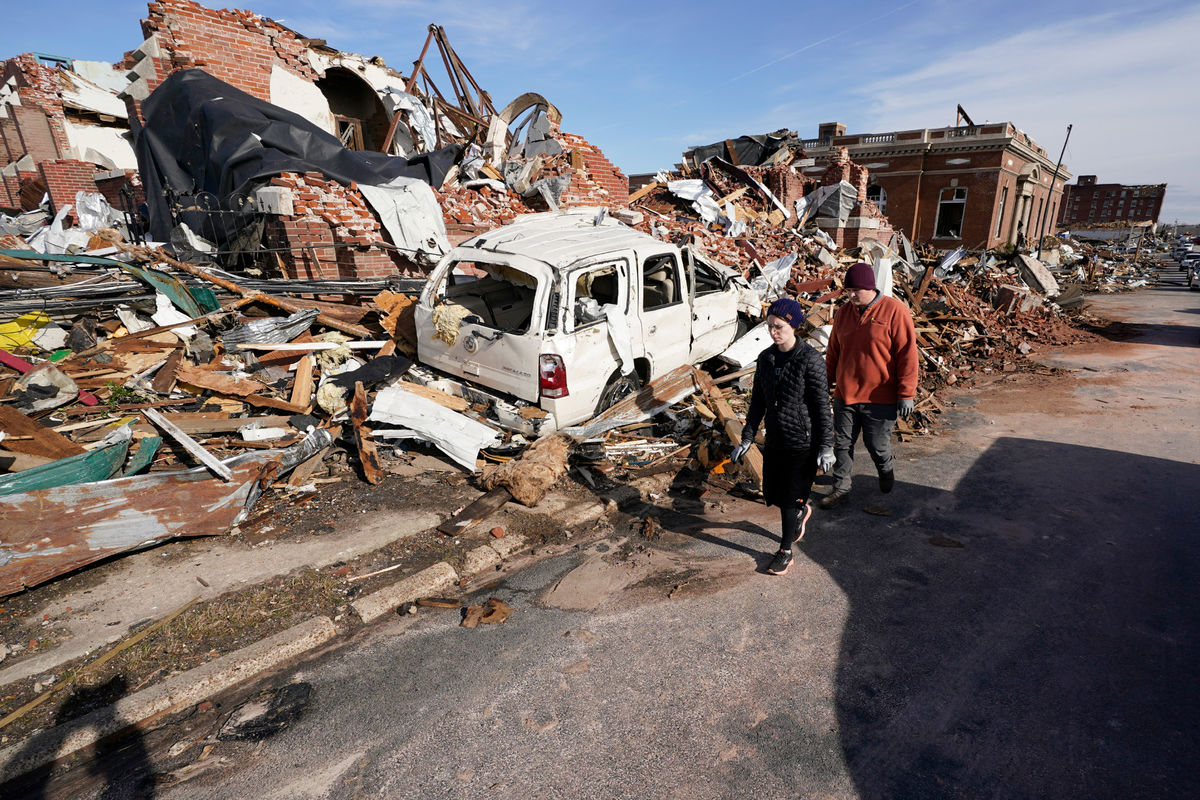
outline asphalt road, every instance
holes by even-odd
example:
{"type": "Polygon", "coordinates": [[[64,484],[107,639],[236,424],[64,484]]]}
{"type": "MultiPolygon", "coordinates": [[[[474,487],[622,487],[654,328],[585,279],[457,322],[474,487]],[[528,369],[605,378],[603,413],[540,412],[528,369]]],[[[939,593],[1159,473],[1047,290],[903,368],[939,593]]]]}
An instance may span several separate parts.
{"type": "Polygon", "coordinates": [[[778,519],[769,509],[729,499],[715,507],[678,492],[656,498],[664,531],[654,542],[619,534],[529,567],[476,595],[503,599],[516,610],[505,624],[463,630],[456,612],[428,610],[371,627],[352,641],[190,717],[111,750],[95,781],[48,787],[45,796],[113,797],[212,798],[726,798],[1200,798],[1195,758],[1200,749],[1200,542],[1200,402],[1200,296],[1180,285],[1092,299],[1093,311],[1135,325],[1135,335],[1041,354],[1042,363],[1072,370],[1070,375],[1003,376],[958,396],[941,435],[898,446],[897,489],[881,496],[864,453],[848,505],[814,515],[795,567],[783,578],[761,572],[777,545],[778,519]],[[251,692],[290,686],[286,695],[301,708],[255,742],[218,738],[216,729],[251,692]]]}

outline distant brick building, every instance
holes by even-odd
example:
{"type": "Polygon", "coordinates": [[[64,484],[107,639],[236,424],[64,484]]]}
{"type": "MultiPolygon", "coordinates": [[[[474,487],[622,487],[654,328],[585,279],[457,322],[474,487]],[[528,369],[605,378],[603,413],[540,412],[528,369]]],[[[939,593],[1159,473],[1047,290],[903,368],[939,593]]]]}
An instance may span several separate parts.
{"type": "Polygon", "coordinates": [[[1065,186],[1065,197],[1058,220],[1060,227],[1067,228],[1094,224],[1118,222],[1158,222],[1166,189],[1166,184],[1128,185],[1114,183],[1096,184],[1096,175],[1080,175],[1076,184],[1065,186]]]}
{"type": "MultiPolygon", "coordinates": [[[[1051,187],[1055,163],[1041,146],[1010,123],[1001,123],[847,136],[842,123],[822,123],[817,138],[802,142],[807,155],[826,158],[838,148],[845,148],[854,162],[870,172],[865,195],[885,213],[892,227],[906,233],[914,241],[924,241],[944,250],[956,247],[989,248],[1017,241],[1019,236],[1032,240],[1040,221],[1046,234],[1055,232],[1064,183],[1072,177],[1065,165],[1051,187]]],[[[815,174],[826,169],[819,164],[807,168],[815,174]]]]}

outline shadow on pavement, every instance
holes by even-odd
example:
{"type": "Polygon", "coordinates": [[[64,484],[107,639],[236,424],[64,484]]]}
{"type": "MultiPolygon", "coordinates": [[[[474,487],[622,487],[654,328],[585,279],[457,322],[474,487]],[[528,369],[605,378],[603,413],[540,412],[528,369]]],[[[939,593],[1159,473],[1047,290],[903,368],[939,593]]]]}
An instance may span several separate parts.
{"type": "MultiPolygon", "coordinates": [[[[89,754],[89,767],[86,771],[74,770],[61,781],[55,778],[54,764],[46,764],[0,786],[0,798],[45,800],[83,796],[115,800],[119,798],[151,798],[155,796],[155,779],[143,738],[134,728],[101,740],[89,754]]],[[[44,750],[58,750],[68,737],[82,727],[81,714],[87,714],[86,723],[107,729],[114,720],[113,703],[128,692],[124,678],[117,676],[102,685],[76,689],[62,704],[53,727],[30,738],[20,754],[13,760],[17,763],[44,750]]]]}
{"type": "Polygon", "coordinates": [[[1009,438],[999,440],[981,456],[951,494],[899,484],[889,501],[903,516],[883,521],[847,507],[840,532],[808,537],[799,547],[834,578],[850,602],[836,677],[837,717],[845,762],[862,798],[1119,798],[1200,797],[1200,780],[1192,760],[1200,749],[1200,636],[1200,559],[1195,490],[1200,484],[1200,466],[1100,449],[1009,438]]]}

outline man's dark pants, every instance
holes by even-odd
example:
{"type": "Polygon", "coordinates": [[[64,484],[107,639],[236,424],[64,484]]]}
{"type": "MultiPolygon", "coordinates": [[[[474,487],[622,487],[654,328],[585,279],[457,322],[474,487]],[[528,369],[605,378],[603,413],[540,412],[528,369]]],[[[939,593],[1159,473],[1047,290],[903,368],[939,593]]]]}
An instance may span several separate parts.
{"type": "Polygon", "coordinates": [[[833,492],[849,493],[851,486],[851,476],[855,443],[861,433],[863,442],[877,469],[881,473],[893,471],[893,458],[891,450],[891,437],[897,415],[897,404],[868,403],[846,404],[835,397],[833,401],[834,449],[836,460],[833,471],[834,479],[833,492]]]}

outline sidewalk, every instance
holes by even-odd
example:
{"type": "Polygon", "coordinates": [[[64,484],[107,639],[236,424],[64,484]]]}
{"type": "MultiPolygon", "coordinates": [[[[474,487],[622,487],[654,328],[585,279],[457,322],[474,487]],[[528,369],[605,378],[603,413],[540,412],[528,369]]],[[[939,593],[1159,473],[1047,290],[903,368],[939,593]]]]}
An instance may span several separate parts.
{"type": "Polygon", "coordinates": [[[3,704],[1,717],[31,698],[30,683],[48,692],[109,649],[193,599],[217,607],[249,594],[260,605],[275,602],[268,587],[298,575],[323,575],[322,589],[334,583],[343,590],[343,602],[232,650],[203,640],[203,628],[190,646],[207,657],[186,671],[141,676],[128,683],[135,691],[115,699],[113,704],[48,730],[31,729],[29,723],[54,724],[53,713],[76,687],[66,687],[20,722],[0,731],[0,782],[89,746],[127,726],[183,708],[286,662],[422,597],[457,594],[472,578],[494,572],[513,557],[562,539],[573,529],[589,529],[617,506],[638,499],[662,478],[657,476],[598,496],[572,484],[551,492],[534,510],[511,502],[454,539],[436,533],[436,527],[482,494],[451,468],[430,463],[438,460],[427,456],[419,468],[390,478],[387,491],[399,507],[346,509],[353,487],[325,487],[301,512],[309,518],[331,510],[336,518],[306,534],[264,524],[248,532],[200,540],[180,540],[101,565],[7,599],[6,614],[19,604],[25,622],[56,633],[38,653],[22,658],[25,647],[6,657],[0,669],[0,694],[21,699],[3,704]],[[356,582],[350,579],[399,565],[383,574],[356,582]]]}

